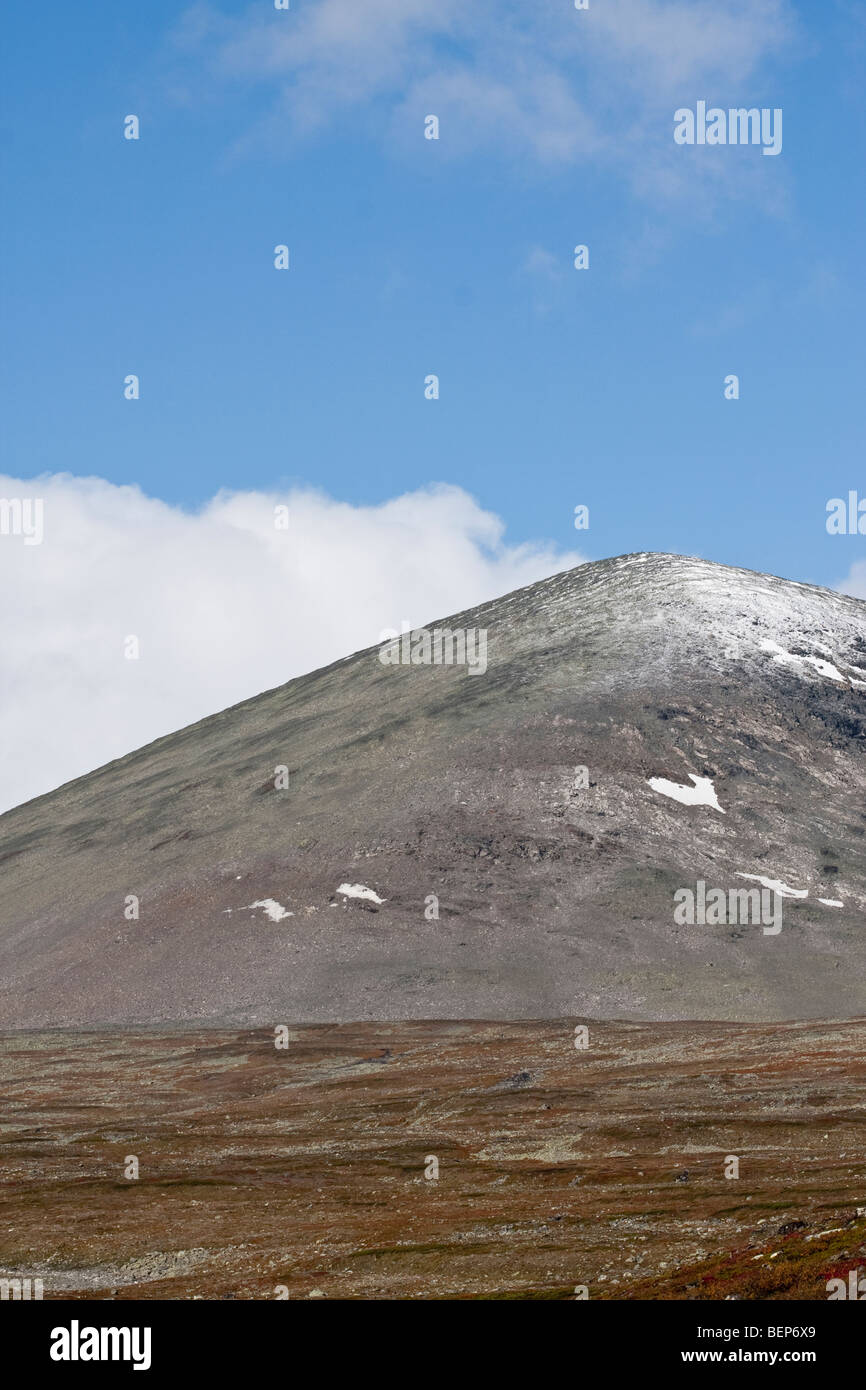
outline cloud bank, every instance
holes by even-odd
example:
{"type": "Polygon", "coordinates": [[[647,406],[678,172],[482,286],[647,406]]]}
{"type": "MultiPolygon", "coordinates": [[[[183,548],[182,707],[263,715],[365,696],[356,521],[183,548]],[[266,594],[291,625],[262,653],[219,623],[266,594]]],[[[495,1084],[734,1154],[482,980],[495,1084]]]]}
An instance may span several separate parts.
{"type": "Polygon", "coordinates": [[[376,506],[353,506],[312,491],[221,493],[195,514],[97,478],[55,475],[25,482],[0,475],[0,498],[43,498],[44,540],[29,546],[19,534],[0,535],[0,580],[4,597],[0,671],[0,811],[38,795],[175,729],[379,641],[382,629],[422,625],[582,562],[583,556],[547,545],[507,545],[502,521],[457,487],[440,486],[405,495],[376,506]],[[289,507],[287,530],[275,526],[275,507],[289,507]],[[131,636],[139,642],[139,659],[126,659],[125,645],[131,636]]]}

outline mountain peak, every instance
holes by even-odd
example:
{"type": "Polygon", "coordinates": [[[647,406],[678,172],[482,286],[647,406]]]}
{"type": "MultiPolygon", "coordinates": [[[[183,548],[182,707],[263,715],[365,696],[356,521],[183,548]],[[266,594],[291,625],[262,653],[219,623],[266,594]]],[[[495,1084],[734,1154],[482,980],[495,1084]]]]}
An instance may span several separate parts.
{"type": "Polygon", "coordinates": [[[801,1018],[862,1012],[866,891],[866,609],[858,599],[692,557],[638,554],[589,563],[398,638],[392,651],[371,647],[175,733],[0,818],[4,872],[0,897],[0,1026],[37,1026],[204,1020],[237,1023],[423,1017],[801,1018]],[[677,921],[678,893],[697,893],[763,888],[783,899],[781,930],[677,921]]]}

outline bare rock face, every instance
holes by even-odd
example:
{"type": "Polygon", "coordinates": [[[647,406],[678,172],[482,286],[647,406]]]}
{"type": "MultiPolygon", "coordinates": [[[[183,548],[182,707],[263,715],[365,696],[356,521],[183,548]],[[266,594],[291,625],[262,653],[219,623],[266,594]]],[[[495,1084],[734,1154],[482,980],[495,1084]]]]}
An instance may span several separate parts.
{"type": "MultiPolygon", "coordinates": [[[[0,817],[0,1027],[41,1027],[201,1021],[250,1024],[379,1019],[576,1017],[766,1021],[866,1015],[866,603],[820,589],[690,558],[645,554],[588,564],[434,625],[486,633],[486,669],[440,664],[385,664],[374,647],[191,726],[0,817]],[[765,887],[782,920],[682,920],[687,896],[765,887]]],[[[437,651],[418,637],[406,646],[420,659],[437,651]]]]}

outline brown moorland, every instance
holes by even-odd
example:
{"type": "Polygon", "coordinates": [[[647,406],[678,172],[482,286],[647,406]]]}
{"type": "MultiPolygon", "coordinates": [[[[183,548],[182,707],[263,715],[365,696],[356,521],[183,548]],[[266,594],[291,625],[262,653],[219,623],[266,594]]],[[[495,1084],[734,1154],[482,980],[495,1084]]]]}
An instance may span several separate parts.
{"type": "Polygon", "coordinates": [[[46,1298],[269,1299],[279,1296],[372,1299],[573,1298],[578,1284],[594,1299],[827,1299],[826,1280],[866,1264],[866,1021],[765,1025],[588,1023],[588,1048],[575,1047],[576,1019],[535,1023],[413,1022],[290,1028],[286,1048],[276,1048],[273,1030],[5,1034],[0,1041],[0,1073],[5,1101],[0,1134],[0,1275],[43,1277],[46,1298]],[[739,1179],[724,1177],[728,1156],[739,1157],[739,1179]],[[123,1177],[131,1155],[140,1162],[137,1181],[123,1177]],[[439,1161],[438,1181],[424,1177],[432,1156],[439,1161]]]}

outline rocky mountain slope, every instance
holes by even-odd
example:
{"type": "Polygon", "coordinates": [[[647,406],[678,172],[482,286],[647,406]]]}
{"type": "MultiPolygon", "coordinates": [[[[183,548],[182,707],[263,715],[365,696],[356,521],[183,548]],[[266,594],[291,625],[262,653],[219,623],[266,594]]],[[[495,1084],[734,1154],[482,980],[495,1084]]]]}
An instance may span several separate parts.
{"type": "Polygon", "coordinates": [[[373,647],[191,726],[0,817],[0,1027],[39,1027],[205,1020],[235,1024],[421,1018],[799,1019],[866,1015],[866,603],[813,587],[678,556],[640,554],[587,564],[435,625],[487,632],[486,667],[384,664],[373,647]],[[684,925],[674,915],[677,890],[755,888],[764,880],[784,894],[781,930],[767,933],[760,924],[684,925]]]}

